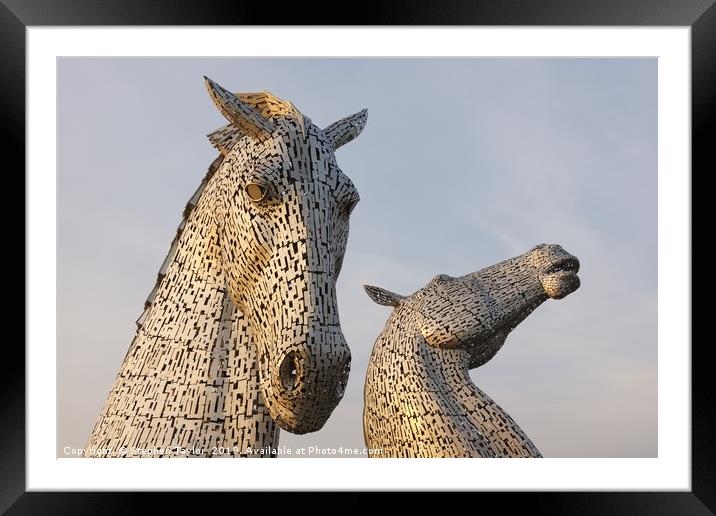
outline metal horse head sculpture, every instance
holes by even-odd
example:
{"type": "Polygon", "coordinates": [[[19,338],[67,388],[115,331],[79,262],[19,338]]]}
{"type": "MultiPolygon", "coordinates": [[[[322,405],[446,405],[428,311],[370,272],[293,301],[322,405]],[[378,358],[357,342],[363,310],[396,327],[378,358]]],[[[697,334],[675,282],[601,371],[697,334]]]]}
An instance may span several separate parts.
{"type": "Polygon", "coordinates": [[[468,372],[492,359],[503,345],[509,333],[547,299],[562,299],[579,287],[579,260],[559,246],[542,244],[523,254],[461,277],[438,275],[412,295],[404,296],[376,287],[366,286],[367,294],[378,304],[395,307],[376,343],[369,361],[364,394],[364,436],[368,447],[382,450],[383,457],[541,457],[537,448],[508,414],[471,382],[468,372]]]}
{"type": "Polygon", "coordinates": [[[283,428],[295,433],[311,432],[321,428],[342,397],[349,373],[350,352],[340,328],[335,286],[346,248],[350,213],[360,198],[350,179],[338,168],[334,151],[354,139],[364,127],[367,117],[366,109],[321,130],[292,105],[267,93],[234,95],[207,78],[207,88],[214,103],[231,124],[209,136],[226,155],[213,180],[218,191],[215,215],[222,267],[231,299],[247,318],[257,346],[261,389],[271,416],[283,428]]]}
{"type": "Polygon", "coordinates": [[[336,164],[335,150],[359,136],[367,120],[366,109],[321,129],[289,103],[266,93],[233,94],[205,77],[210,98],[230,123],[208,136],[220,153],[187,206],[176,236],[139,320],[136,334],[85,449],[85,456],[144,456],[147,448],[153,448],[151,456],[272,456],[272,450],[255,453],[253,449],[277,445],[279,427],[297,434],[320,430],[342,397],[350,369],[350,352],[340,327],[336,298],[336,284],[346,248],[350,213],[360,199],[354,185],[336,164]]]}

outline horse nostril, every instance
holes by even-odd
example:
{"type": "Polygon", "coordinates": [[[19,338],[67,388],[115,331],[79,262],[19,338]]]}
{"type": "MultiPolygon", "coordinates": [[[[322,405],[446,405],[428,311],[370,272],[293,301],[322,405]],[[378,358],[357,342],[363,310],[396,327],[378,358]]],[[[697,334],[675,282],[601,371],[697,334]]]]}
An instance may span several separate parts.
{"type": "Polygon", "coordinates": [[[294,352],[290,352],[283,359],[279,368],[279,373],[281,384],[286,393],[291,393],[298,383],[299,373],[299,366],[296,354],[294,352]]]}

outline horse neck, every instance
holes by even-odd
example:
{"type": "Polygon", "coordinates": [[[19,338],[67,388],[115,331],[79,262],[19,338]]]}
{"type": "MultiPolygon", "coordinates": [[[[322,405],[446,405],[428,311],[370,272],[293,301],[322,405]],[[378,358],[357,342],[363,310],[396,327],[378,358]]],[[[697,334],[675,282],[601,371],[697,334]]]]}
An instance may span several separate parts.
{"type": "Polygon", "coordinates": [[[462,414],[471,428],[469,431],[482,437],[481,443],[486,449],[482,454],[499,457],[534,457],[541,456],[539,451],[529,438],[509,414],[483,391],[475,385],[469,375],[471,356],[466,349],[440,349],[434,348],[423,341],[426,356],[430,358],[425,361],[431,372],[431,377],[439,387],[438,395],[443,397],[442,402],[453,407],[457,407],[458,414],[462,414]]]}
{"type": "MultiPolygon", "coordinates": [[[[214,454],[265,456],[278,444],[278,429],[266,409],[259,387],[256,350],[246,318],[235,308],[228,295],[221,266],[216,227],[213,223],[211,194],[208,190],[182,225],[168,257],[160,272],[160,280],[151,295],[135,336],[87,448],[114,449],[124,446],[136,449],[157,447],[190,449],[189,455],[210,456],[214,454]]],[[[158,455],[177,455],[176,450],[158,455]]],[[[101,452],[87,455],[103,456],[101,452]]]]}
{"type": "MultiPolygon", "coordinates": [[[[453,436],[463,443],[464,449],[470,449],[482,456],[513,457],[532,457],[541,456],[538,450],[509,414],[473,383],[469,375],[470,353],[462,349],[441,349],[430,346],[422,337],[416,323],[409,314],[396,313],[396,309],[378,339],[376,346],[371,356],[365,390],[366,406],[370,403],[379,411],[380,397],[396,392],[406,391],[404,382],[412,383],[407,390],[432,399],[432,405],[441,409],[444,418],[454,418],[453,425],[461,435],[453,436]]],[[[425,403],[415,403],[413,410],[421,408],[425,403]]],[[[390,409],[383,407],[384,413],[390,413],[390,409]]],[[[426,419],[434,415],[422,414],[426,419]]]]}

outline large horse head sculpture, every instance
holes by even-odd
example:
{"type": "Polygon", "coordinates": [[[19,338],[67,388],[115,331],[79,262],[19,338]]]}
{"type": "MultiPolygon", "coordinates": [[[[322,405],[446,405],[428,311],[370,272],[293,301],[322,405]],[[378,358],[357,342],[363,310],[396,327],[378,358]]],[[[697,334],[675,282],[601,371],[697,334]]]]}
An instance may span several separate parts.
{"type": "Polygon", "coordinates": [[[353,183],[339,170],[334,154],[338,148],[358,136],[365,124],[368,113],[364,110],[321,129],[290,104],[267,93],[233,94],[206,78],[210,98],[230,123],[208,136],[220,152],[188,204],[137,325],[137,331],[83,452],[85,457],[275,456],[279,427],[297,434],[320,430],[341,399],[350,368],[350,352],[340,328],[335,285],[345,253],[350,213],[359,198],[353,183]]]}
{"type": "Polygon", "coordinates": [[[336,297],[336,283],[346,248],[350,215],[359,198],[356,188],[338,166],[334,154],[337,149],[357,137],[365,125],[368,112],[364,110],[321,129],[292,105],[267,93],[233,94],[205,77],[207,89],[215,105],[230,124],[208,136],[225,157],[211,180],[217,191],[214,215],[220,264],[231,299],[246,317],[257,348],[261,390],[271,417],[283,428],[294,433],[314,432],[322,427],[342,397],[349,373],[351,354],[340,327],[336,297]]]}

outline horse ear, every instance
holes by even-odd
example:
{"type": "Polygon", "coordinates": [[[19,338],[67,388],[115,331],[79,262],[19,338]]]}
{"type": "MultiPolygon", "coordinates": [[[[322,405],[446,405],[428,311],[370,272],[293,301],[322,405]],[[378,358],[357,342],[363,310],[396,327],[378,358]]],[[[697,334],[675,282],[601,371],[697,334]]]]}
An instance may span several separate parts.
{"type": "Polygon", "coordinates": [[[265,118],[252,107],[210,79],[204,76],[206,87],[210,97],[222,115],[232,124],[240,129],[246,134],[252,137],[260,139],[268,137],[274,128],[274,123],[269,119],[265,118]]]}
{"type": "Polygon", "coordinates": [[[378,287],[368,285],[364,285],[364,288],[368,295],[375,303],[386,306],[391,306],[396,307],[406,297],[378,287]]]}
{"type": "Polygon", "coordinates": [[[362,131],[367,121],[368,109],[364,109],[359,112],[344,118],[326,127],[323,131],[326,136],[333,145],[334,150],[355,139],[362,131]]]}

